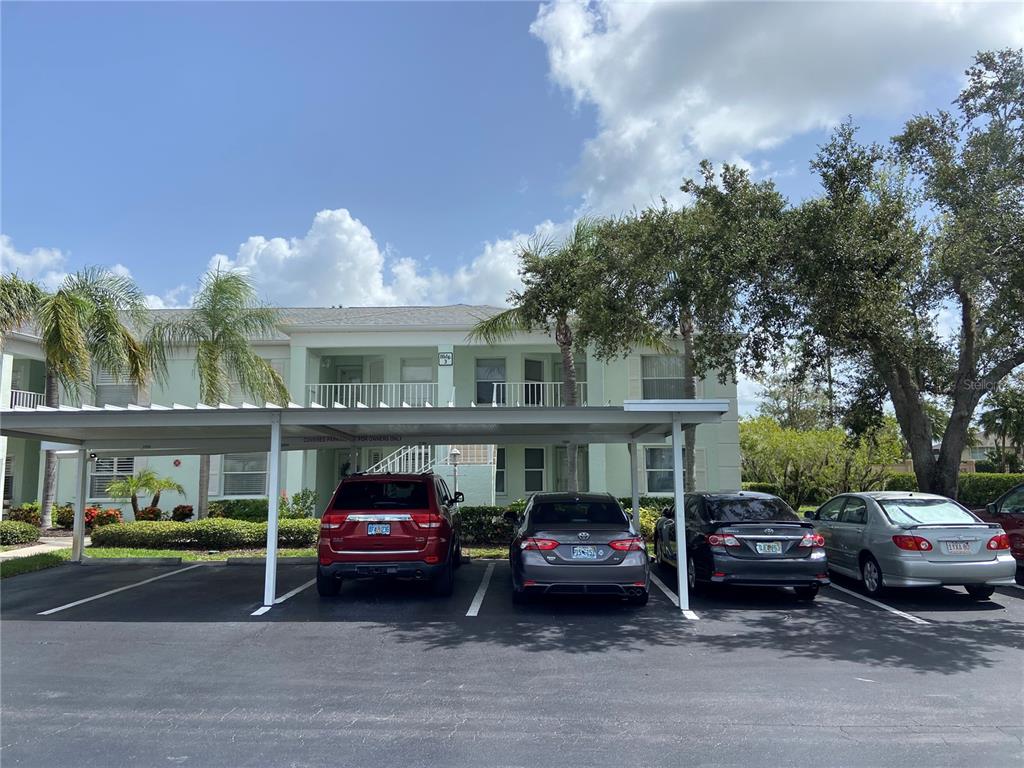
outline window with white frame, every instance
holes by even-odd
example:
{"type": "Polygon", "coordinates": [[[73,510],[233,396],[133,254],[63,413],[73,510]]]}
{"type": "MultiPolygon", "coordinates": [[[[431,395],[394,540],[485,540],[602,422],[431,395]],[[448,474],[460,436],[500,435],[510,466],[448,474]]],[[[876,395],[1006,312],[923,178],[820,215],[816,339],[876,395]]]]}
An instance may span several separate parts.
{"type": "Polygon", "coordinates": [[[506,486],[506,451],[504,447],[497,447],[495,457],[495,494],[503,495],[507,493],[506,486]]]}
{"type": "Polygon", "coordinates": [[[642,399],[681,399],[683,395],[683,369],[682,358],[677,355],[643,355],[641,359],[642,399]]]}
{"type": "Polygon", "coordinates": [[[111,405],[123,407],[138,402],[138,387],[123,377],[117,378],[110,372],[101,369],[96,372],[95,379],[95,402],[96,406],[111,405]]]}
{"type": "Polygon", "coordinates": [[[671,446],[647,446],[644,450],[644,464],[646,476],[646,492],[651,493],[671,493],[674,489],[673,473],[672,450],[671,446]]]}
{"type": "Polygon", "coordinates": [[[525,448],[524,453],[524,490],[528,493],[543,491],[545,484],[545,450],[541,448],[525,448]]]}
{"type": "Polygon", "coordinates": [[[493,385],[507,382],[505,358],[485,359],[481,358],[475,361],[476,404],[491,404],[495,399],[500,404],[504,404],[506,400],[506,387],[497,387],[493,385]]]}
{"type": "Polygon", "coordinates": [[[268,457],[266,453],[253,453],[249,454],[224,454],[222,465],[223,487],[223,496],[256,496],[267,495],[267,461],[268,457]]]}
{"type": "Polygon", "coordinates": [[[135,473],[135,459],[131,457],[97,457],[92,463],[92,469],[89,481],[89,498],[98,499],[111,499],[106,487],[113,482],[130,476],[135,473]]]}
{"type": "Polygon", "coordinates": [[[4,484],[3,501],[10,501],[13,499],[14,483],[14,456],[9,455],[5,457],[4,472],[4,484]]]}

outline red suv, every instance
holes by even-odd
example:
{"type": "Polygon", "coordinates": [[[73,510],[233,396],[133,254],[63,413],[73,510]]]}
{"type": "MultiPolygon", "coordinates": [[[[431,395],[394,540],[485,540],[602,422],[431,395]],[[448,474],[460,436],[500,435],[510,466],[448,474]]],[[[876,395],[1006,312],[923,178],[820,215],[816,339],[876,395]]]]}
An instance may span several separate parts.
{"type": "Polygon", "coordinates": [[[451,595],[454,582],[454,569],[461,564],[460,527],[456,504],[464,500],[461,492],[451,494],[444,480],[437,475],[427,473],[416,475],[380,474],[350,476],[343,479],[322,517],[318,548],[317,586],[320,596],[337,596],[343,579],[382,577],[430,581],[436,595],[451,595]]]}

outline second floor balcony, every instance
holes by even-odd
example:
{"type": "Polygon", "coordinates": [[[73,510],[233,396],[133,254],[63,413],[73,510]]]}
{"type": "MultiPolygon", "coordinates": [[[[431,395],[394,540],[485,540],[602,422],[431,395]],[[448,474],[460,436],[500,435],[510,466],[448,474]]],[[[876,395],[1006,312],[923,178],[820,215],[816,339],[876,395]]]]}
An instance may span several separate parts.
{"type": "Polygon", "coordinates": [[[11,408],[25,407],[26,408],[34,408],[45,405],[45,393],[13,389],[11,390],[10,405],[11,408]]]}
{"type": "MultiPolygon", "coordinates": [[[[567,405],[562,382],[519,381],[515,382],[479,382],[474,393],[441,392],[438,382],[325,383],[307,385],[306,404],[328,408],[437,407],[450,405],[463,406],[475,405],[483,407],[562,407],[567,405]]],[[[576,387],[576,406],[587,406],[587,382],[577,382],[576,387]]]]}

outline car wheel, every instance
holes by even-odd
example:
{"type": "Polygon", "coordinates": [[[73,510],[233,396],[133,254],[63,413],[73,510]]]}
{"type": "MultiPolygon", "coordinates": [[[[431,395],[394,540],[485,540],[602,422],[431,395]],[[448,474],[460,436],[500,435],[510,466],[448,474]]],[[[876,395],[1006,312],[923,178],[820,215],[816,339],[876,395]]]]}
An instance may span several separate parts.
{"type": "Polygon", "coordinates": [[[995,587],[991,585],[977,584],[966,585],[965,588],[972,599],[979,600],[989,599],[995,592],[995,587]]]}
{"type": "Polygon", "coordinates": [[[643,606],[647,604],[649,600],[649,592],[645,590],[640,594],[627,597],[627,603],[632,606],[643,606]]]}
{"type": "Polygon", "coordinates": [[[438,574],[435,576],[431,585],[433,593],[438,596],[449,596],[453,593],[454,585],[454,567],[453,563],[454,551],[450,556],[448,561],[438,574]]]}
{"type": "Polygon", "coordinates": [[[819,585],[810,585],[808,586],[803,586],[795,587],[795,591],[797,599],[803,601],[813,601],[819,592],[819,585]]]}
{"type": "Polygon", "coordinates": [[[460,567],[463,563],[463,556],[461,542],[459,538],[456,545],[454,557],[454,567],[456,568],[460,567]]]}
{"type": "Polygon", "coordinates": [[[329,597],[338,595],[341,587],[341,580],[325,573],[318,564],[317,571],[316,583],[319,596],[324,597],[329,597]]]}
{"type": "Polygon", "coordinates": [[[868,595],[877,597],[884,592],[884,586],[882,574],[880,567],[873,556],[867,555],[863,560],[861,566],[861,580],[868,595]]]}
{"type": "Polygon", "coordinates": [[[695,563],[692,557],[687,557],[687,581],[688,591],[692,594],[696,594],[703,591],[705,585],[701,582],[697,580],[695,563]]]}

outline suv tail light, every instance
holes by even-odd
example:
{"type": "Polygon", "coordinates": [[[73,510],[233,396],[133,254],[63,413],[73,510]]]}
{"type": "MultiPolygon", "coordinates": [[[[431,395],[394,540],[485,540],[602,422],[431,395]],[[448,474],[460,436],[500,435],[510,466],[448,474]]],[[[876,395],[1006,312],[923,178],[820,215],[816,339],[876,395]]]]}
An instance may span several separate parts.
{"type": "Polygon", "coordinates": [[[923,552],[932,550],[933,546],[930,541],[922,537],[914,535],[897,535],[892,537],[893,542],[899,549],[909,551],[921,551],[923,552]]]}
{"type": "Polygon", "coordinates": [[[550,539],[536,538],[530,537],[521,542],[520,546],[521,550],[536,550],[545,551],[552,550],[559,546],[559,542],[550,539]]]}
{"type": "Polygon", "coordinates": [[[740,547],[740,542],[734,535],[728,534],[712,534],[707,536],[707,543],[711,546],[740,547]]]}
{"type": "Polygon", "coordinates": [[[321,523],[321,527],[324,529],[336,529],[341,527],[348,519],[348,513],[329,512],[324,514],[321,523]]]}
{"type": "Polygon", "coordinates": [[[986,545],[988,550],[1003,550],[1010,549],[1010,544],[1008,535],[1005,533],[1001,533],[991,538],[986,545]]]}
{"type": "Polygon", "coordinates": [[[813,534],[805,534],[798,545],[800,547],[804,547],[823,548],[825,545],[824,537],[820,534],[815,533],[813,534]]]}
{"type": "Polygon", "coordinates": [[[435,513],[412,513],[410,516],[415,524],[422,528],[440,528],[443,521],[443,517],[435,513]]]}
{"type": "Polygon", "coordinates": [[[610,541],[608,546],[614,550],[621,551],[645,551],[646,547],[642,538],[636,537],[627,539],[610,541]]]}

